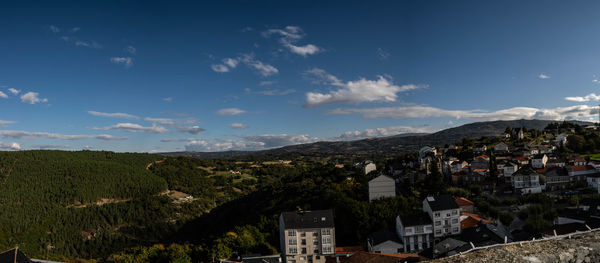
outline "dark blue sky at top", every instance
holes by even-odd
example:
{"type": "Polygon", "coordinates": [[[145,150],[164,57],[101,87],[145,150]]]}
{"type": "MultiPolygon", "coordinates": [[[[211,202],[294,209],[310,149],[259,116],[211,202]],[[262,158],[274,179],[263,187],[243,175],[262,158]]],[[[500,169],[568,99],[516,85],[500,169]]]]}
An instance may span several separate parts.
{"type": "Polygon", "coordinates": [[[0,7],[0,120],[0,149],[58,148],[75,150],[83,148],[121,151],[228,150],[260,149],[319,140],[347,140],[409,132],[430,132],[474,121],[525,118],[589,120],[596,112],[600,71],[599,53],[600,45],[600,3],[592,1],[211,1],[186,2],[182,1],[58,1],[54,2],[2,1],[0,7]],[[289,44],[299,47],[314,46],[318,51],[302,54],[291,49],[289,44]],[[311,102],[309,93],[322,95],[319,103],[311,102]],[[276,69],[275,73],[255,68],[258,64],[276,69]],[[281,32],[294,33],[297,38],[284,38],[281,32]],[[232,68],[223,61],[229,58],[236,62],[232,68]],[[228,72],[217,72],[217,65],[225,66],[228,72]],[[20,91],[14,95],[9,89],[20,91]]]}

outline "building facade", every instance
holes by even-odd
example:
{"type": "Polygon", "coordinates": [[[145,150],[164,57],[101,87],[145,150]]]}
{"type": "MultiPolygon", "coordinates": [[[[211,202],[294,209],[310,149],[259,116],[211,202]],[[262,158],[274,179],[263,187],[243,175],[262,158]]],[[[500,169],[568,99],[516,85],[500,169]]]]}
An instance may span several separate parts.
{"type": "Polygon", "coordinates": [[[310,263],[315,262],[324,263],[326,260],[326,256],[335,256],[335,230],[332,210],[317,210],[315,211],[307,211],[283,212],[280,216],[279,221],[281,254],[283,262],[292,263],[310,263]]]}
{"type": "Polygon", "coordinates": [[[425,249],[430,248],[433,242],[433,227],[431,219],[427,213],[424,212],[418,215],[400,216],[396,216],[396,230],[397,234],[404,246],[404,252],[409,253],[421,251],[425,249]]]}
{"type": "Polygon", "coordinates": [[[440,238],[449,235],[456,235],[461,233],[460,220],[460,209],[454,198],[449,195],[442,195],[438,196],[431,196],[426,198],[423,202],[423,211],[429,215],[433,223],[434,238],[440,238]]]}
{"type": "Polygon", "coordinates": [[[369,201],[376,200],[376,199],[385,198],[389,197],[392,198],[396,196],[396,186],[395,179],[385,175],[381,175],[376,177],[368,182],[369,197],[369,201]]]}

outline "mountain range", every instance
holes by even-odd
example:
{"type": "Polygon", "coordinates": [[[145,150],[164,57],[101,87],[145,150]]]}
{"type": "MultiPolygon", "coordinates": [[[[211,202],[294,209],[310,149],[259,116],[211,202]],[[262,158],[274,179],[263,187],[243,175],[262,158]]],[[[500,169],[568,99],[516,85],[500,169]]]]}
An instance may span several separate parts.
{"type": "MultiPolygon", "coordinates": [[[[161,153],[162,155],[171,156],[187,156],[201,158],[229,158],[248,155],[263,154],[304,153],[321,153],[362,154],[389,153],[405,153],[414,151],[425,145],[438,146],[446,144],[452,144],[466,137],[473,138],[479,138],[483,136],[498,136],[502,135],[508,126],[515,128],[523,127],[529,129],[534,129],[543,130],[547,125],[557,121],[545,120],[522,120],[497,121],[477,122],[451,128],[428,134],[401,134],[388,137],[383,137],[349,141],[324,141],[312,143],[286,146],[272,149],[257,151],[237,151],[215,152],[177,152],[161,153]]],[[[591,122],[571,121],[581,125],[591,125],[591,122]]]]}

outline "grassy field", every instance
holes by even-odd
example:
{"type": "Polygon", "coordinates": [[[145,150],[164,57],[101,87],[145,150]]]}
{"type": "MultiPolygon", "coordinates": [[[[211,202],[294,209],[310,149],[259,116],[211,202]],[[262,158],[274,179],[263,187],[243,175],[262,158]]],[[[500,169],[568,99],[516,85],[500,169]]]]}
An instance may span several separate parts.
{"type": "Polygon", "coordinates": [[[590,157],[590,160],[595,161],[600,161],[600,153],[595,153],[597,154],[584,154],[580,156],[586,157],[590,157]]]}

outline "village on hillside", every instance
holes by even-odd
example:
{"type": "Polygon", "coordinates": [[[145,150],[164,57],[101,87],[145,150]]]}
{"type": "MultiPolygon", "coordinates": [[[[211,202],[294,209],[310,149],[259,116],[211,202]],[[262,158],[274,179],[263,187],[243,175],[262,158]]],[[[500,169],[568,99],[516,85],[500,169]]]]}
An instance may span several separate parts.
{"type": "Polygon", "coordinates": [[[266,256],[252,255],[222,262],[415,262],[461,254],[476,248],[529,240],[541,239],[600,227],[600,161],[593,155],[580,154],[588,143],[595,143],[590,137],[596,138],[598,126],[579,126],[564,122],[549,125],[543,130],[507,127],[505,133],[494,138],[464,139],[456,144],[442,147],[423,146],[418,153],[380,164],[367,160],[354,165],[372,179],[368,183],[368,196],[370,202],[402,195],[414,195],[424,185],[440,188],[438,194],[429,195],[422,199],[422,209],[413,213],[397,215],[395,228],[389,229],[383,228],[370,234],[363,244],[352,246],[336,246],[334,215],[333,210],[297,211],[282,212],[279,219],[280,243],[281,255],[266,256]]]}

